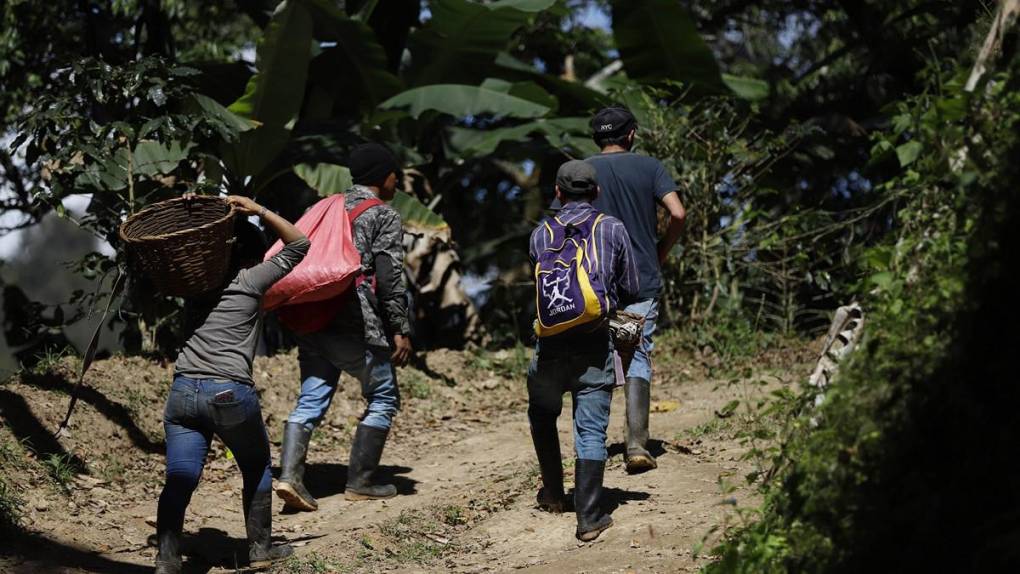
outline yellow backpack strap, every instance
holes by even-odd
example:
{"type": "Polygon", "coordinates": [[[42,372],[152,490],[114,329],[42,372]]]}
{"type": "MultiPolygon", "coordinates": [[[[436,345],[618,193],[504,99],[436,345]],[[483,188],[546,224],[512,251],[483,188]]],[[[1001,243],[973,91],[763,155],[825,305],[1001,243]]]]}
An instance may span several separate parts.
{"type": "Polygon", "coordinates": [[[597,242],[595,238],[595,232],[598,225],[604,217],[604,214],[599,213],[592,226],[591,234],[589,240],[592,246],[593,254],[593,258],[592,262],[593,268],[597,270],[599,265],[599,260],[597,242]]]}

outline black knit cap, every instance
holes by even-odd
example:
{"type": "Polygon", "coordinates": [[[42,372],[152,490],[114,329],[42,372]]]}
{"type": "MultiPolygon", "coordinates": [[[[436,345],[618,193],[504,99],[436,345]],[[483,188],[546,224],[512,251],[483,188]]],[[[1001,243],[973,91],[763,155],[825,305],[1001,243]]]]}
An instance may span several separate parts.
{"type": "Polygon", "coordinates": [[[349,167],[354,184],[376,186],[384,182],[390,173],[399,174],[400,168],[396,158],[392,152],[383,145],[376,143],[366,143],[355,147],[350,154],[349,167]]]}
{"type": "Polygon", "coordinates": [[[595,138],[606,137],[616,137],[626,135],[632,129],[636,128],[636,120],[632,113],[626,108],[617,106],[600,109],[593,117],[591,121],[591,125],[593,132],[595,138]]]}

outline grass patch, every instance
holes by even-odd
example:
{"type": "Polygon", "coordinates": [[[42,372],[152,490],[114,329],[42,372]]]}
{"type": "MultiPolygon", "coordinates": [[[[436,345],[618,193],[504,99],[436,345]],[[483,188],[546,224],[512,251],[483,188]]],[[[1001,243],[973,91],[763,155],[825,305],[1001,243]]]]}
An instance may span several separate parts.
{"type": "Polygon", "coordinates": [[[24,502],[17,490],[6,481],[6,477],[10,474],[9,469],[20,468],[24,467],[23,458],[23,452],[14,441],[3,440],[0,444],[0,533],[12,532],[20,525],[21,515],[21,509],[24,502]]]}
{"type": "Polygon", "coordinates": [[[43,463],[52,479],[60,486],[67,490],[76,473],[70,455],[63,455],[52,453],[43,463]]]}
{"type": "Polygon", "coordinates": [[[722,436],[732,429],[732,419],[715,417],[714,418],[696,426],[682,431],[675,436],[676,440],[689,439],[714,438],[722,436]]]}
{"type": "Polygon", "coordinates": [[[41,375],[52,373],[58,370],[62,361],[65,357],[75,355],[75,351],[69,347],[65,347],[59,350],[49,349],[35,357],[35,363],[31,366],[30,371],[32,374],[41,375]]]}
{"type": "Polygon", "coordinates": [[[123,480],[126,469],[125,465],[120,458],[112,455],[106,455],[103,462],[98,469],[98,475],[103,480],[111,483],[123,480]]]}
{"type": "Polygon", "coordinates": [[[430,398],[433,392],[428,379],[424,374],[417,370],[413,369],[407,369],[402,373],[403,377],[403,386],[406,393],[413,398],[419,400],[424,400],[430,398]]]}
{"type": "Polygon", "coordinates": [[[492,373],[505,379],[520,379],[526,377],[531,357],[529,348],[519,343],[510,348],[497,351],[480,350],[476,353],[469,355],[466,361],[466,368],[475,375],[486,373],[492,373]]]}
{"type": "MultiPolygon", "coordinates": [[[[386,537],[388,543],[384,550],[389,560],[398,563],[407,563],[424,564],[440,557],[455,546],[451,542],[454,527],[467,523],[465,508],[453,505],[446,506],[434,506],[421,510],[405,510],[396,518],[383,523],[380,527],[381,534],[386,537]]],[[[375,546],[366,545],[370,550],[375,546]]]]}
{"type": "Polygon", "coordinates": [[[330,574],[346,572],[350,572],[351,566],[337,560],[323,556],[314,551],[306,554],[298,555],[293,556],[279,565],[272,568],[271,572],[278,574],[330,574]]]}

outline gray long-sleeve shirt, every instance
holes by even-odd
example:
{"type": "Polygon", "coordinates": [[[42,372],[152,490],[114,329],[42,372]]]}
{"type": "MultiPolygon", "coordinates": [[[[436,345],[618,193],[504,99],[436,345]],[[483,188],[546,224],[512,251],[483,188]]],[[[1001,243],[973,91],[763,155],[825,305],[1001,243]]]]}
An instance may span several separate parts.
{"type": "Polygon", "coordinates": [[[201,324],[187,341],[178,356],[175,366],[175,374],[193,378],[223,379],[253,384],[252,365],[259,337],[262,315],[260,309],[262,296],[272,285],[291,271],[306,255],[311,243],[305,238],[286,244],[281,251],[267,261],[240,271],[221,293],[217,302],[201,324]]]}

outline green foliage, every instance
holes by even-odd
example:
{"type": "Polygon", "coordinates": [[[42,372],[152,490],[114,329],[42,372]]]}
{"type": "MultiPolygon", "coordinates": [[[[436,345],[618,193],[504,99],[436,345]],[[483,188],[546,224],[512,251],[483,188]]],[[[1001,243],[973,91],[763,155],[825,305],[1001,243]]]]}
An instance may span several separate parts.
{"type": "Polygon", "coordinates": [[[86,217],[76,222],[116,244],[116,229],[124,215],[197,183],[202,165],[220,142],[235,140],[248,126],[211,99],[197,96],[189,83],[199,72],[192,68],[176,65],[159,58],[146,58],[125,66],[113,66],[100,60],[84,59],[59,72],[60,89],[41,96],[36,109],[23,120],[12,148],[26,144],[26,163],[41,166],[47,188],[38,192],[36,198],[63,214],[62,200],[72,194],[94,194],[86,217]]]}
{"type": "Polygon", "coordinates": [[[7,533],[15,530],[20,525],[21,509],[24,502],[13,487],[9,486],[4,477],[0,476],[0,533],[7,533]]]}
{"type": "Polygon", "coordinates": [[[693,21],[679,4],[665,0],[619,0],[612,2],[614,26],[612,30],[628,76],[643,82],[670,80],[694,84],[700,89],[715,93],[723,93],[725,89],[715,57],[700,35],[693,21]]]}
{"type": "Polygon", "coordinates": [[[1008,525],[1018,506],[1014,497],[999,498],[987,492],[987,480],[1011,459],[1016,433],[1002,405],[1016,403],[1015,387],[1006,381],[1015,366],[996,349],[1010,348],[1015,338],[1004,326],[1015,320],[1011,299],[1015,284],[1007,284],[1003,265],[1016,243],[1015,217],[1020,176],[1014,161],[1020,145],[1020,57],[1011,53],[1010,70],[993,76],[973,94],[962,90],[965,69],[949,70],[934,65],[930,71],[931,91],[889,107],[890,129],[875,135],[871,168],[889,174],[878,191],[902,199],[893,236],[861,257],[859,291],[868,316],[864,339],[833,385],[824,390],[807,388],[786,403],[794,405],[777,447],[770,450],[760,516],[735,524],[715,551],[719,558],[706,572],[851,572],[885,570],[999,571],[1017,559],[1007,547],[1017,528],[1008,525]]]}
{"type": "Polygon", "coordinates": [[[414,118],[418,118],[427,111],[436,111],[456,116],[490,114],[527,119],[541,117],[550,111],[549,107],[497,90],[479,86],[444,84],[437,84],[410,89],[380,104],[383,109],[408,108],[409,115],[414,118]]]}
{"type": "Polygon", "coordinates": [[[228,145],[224,152],[225,163],[235,177],[258,176],[286,145],[292,123],[296,118],[302,104],[312,46],[312,16],[302,1],[293,0],[281,3],[264,32],[258,48],[257,71],[249,80],[243,95],[229,106],[230,111],[244,118],[258,122],[258,127],[242,135],[239,141],[228,145]]]}
{"type": "MultiPolygon", "coordinates": [[[[742,337],[752,331],[777,331],[785,334],[820,328],[825,314],[856,281],[847,265],[849,251],[860,243],[861,228],[868,226],[890,198],[875,193],[853,218],[814,207],[788,209],[775,205],[779,192],[770,186],[780,176],[772,169],[817,130],[794,124],[777,134],[756,130],[748,104],[731,98],[702,99],[692,104],[682,100],[664,106],[665,91],[625,89],[618,96],[636,112],[639,123],[638,145],[642,151],[660,159],[672,170],[688,215],[683,234],[664,272],[664,305],[671,318],[690,317],[693,328],[708,336],[725,333],[717,324],[721,320],[738,331],[733,336],[742,337]]],[[[716,349],[728,355],[732,350],[716,349]]]]}
{"type": "Polygon", "coordinates": [[[15,487],[9,484],[6,479],[10,469],[20,466],[23,456],[20,448],[14,443],[4,440],[0,440],[0,532],[5,534],[16,529],[20,524],[21,512],[24,502],[15,487]]]}
{"type": "Polygon", "coordinates": [[[436,0],[428,4],[433,18],[410,37],[411,48],[416,56],[410,75],[416,85],[436,84],[451,80],[466,81],[491,65],[498,53],[505,49],[512,34],[519,28],[527,23],[539,12],[552,6],[556,0],[504,0],[488,3],[465,0],[436,0]]]}

